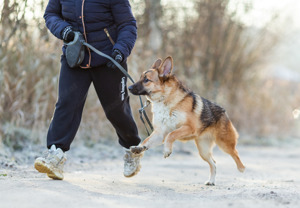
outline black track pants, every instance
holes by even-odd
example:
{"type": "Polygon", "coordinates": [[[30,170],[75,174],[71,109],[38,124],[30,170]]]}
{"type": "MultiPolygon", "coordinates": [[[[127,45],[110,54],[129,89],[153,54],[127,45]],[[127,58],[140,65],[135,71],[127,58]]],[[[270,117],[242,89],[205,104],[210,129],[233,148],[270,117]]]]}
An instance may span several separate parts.
{"type": "MultiPolygon", "coordinates": [[[[58,99],[53,117],[48,131],[47,140],[47,145],[48,149],[53,144],[65,151],[68,151],[79,127],[82,115],[83,108],[85,103],[89,87],[93,83],[99,99],[107,117],[115,129],[119,139],[119,143],[126,148],[139,144],[140,140],[135,122],[133,118],[129,102],[129,98],[126,85],[127,79],[123,73],[118,69],[113,69],[109,68],[104,65],[90,69],[83,69],[79,68],[73,69],[69,68],[64,55],[61,59],[61,68],[59,80],[59,86],[58,99]]],[[[127,70],[126,63],[122,66],[127,70]]]]}

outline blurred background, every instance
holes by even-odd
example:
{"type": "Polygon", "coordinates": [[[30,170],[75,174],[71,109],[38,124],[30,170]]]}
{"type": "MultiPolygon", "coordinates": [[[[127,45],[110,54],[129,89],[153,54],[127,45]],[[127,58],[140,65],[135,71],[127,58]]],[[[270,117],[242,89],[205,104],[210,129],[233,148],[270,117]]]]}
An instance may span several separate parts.
{"type": "MultiPolygon", "coordinates": [[[[219,104],[225,108],[240,134],[240,144],[280,144],[280,142],[297,142],[300,138],[300,20],[300,2],[296,0],[202,0],[129,0],[138,24],[138,38],[134,49],[128,61],[130,74],[136,81],[144,70],[148,69],[157,58],[171,55],[174,59],[174,73],[196,93],[219,104]]],[[[27,147],[45,145],[46,135],[56,102],[62,41],[56,39],[46,28],[43,15],[47,1],[37,0],[1,0],[0,9],[0,150],[21,151],[27,147]]],[[[116,135],[106,118],[92,86],[84,110],[80,129],[72,146],[81,145],[92,147],[100,143],[118,145],[116,135]]],[[[139,106],[138,97],[131,96],[132,109],[143,140],[146,136],[145,130],[139,119],[138,110],[139,106]]],[[[151,115],[150,108],[147,112],[151,115]]]]}

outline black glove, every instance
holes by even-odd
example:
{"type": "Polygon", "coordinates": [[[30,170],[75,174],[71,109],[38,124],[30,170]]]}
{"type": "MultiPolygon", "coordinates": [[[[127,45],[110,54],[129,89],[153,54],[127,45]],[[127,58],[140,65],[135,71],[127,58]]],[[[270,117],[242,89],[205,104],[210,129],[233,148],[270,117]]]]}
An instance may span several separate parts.
{"type": "Polygon", "coordinates": [[[71,26],[67,26],[67,28],[66,26],[62,32],[62,39],[66,42],[68,43],[74,40],[75,35],[73,30],[71,26]]]}
{"type": "MultiPolygon", "coordinates": [[[[117,49],[115,49],[112,54],[111,56],[116,62],[121,63],[122,63],[123,60],[123,56],[121,52],[117,49]]],[[[107,67],[114,69],[118,68],[117,67],[113,62],[110,61],[107,63],[107,67]]]]}

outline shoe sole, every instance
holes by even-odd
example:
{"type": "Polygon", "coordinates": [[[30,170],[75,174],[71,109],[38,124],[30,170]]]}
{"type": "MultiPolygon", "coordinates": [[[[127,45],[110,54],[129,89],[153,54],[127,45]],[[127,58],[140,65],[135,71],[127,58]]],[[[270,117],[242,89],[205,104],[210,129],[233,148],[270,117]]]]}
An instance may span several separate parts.
{"type": "Polygon", "coordinates": [[[48,177],[53,179],[56,180],[63,180],[63,177],[59,176],[56,174],[48,167],[43,163],[38,161],[37,160],[34,164],[36,170],[40,172],[41,173],[47,173],[47,175],[48,177]]]}
{"type": "Polygon", "coordinates": [[[139,165],[136,170],[135,172],[134,172],[130,175],[126,175],[124,174],[125,177],[129,178],[134,176],[137,175],[137,174],[140,170],[141,169],[141,165],[139,165]]]}

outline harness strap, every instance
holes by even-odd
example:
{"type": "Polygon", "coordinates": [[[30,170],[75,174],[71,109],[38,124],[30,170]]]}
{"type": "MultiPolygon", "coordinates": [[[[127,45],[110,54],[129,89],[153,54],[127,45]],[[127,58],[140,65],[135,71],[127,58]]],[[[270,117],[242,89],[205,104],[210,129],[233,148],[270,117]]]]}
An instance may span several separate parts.
{"type": "MultiPolygon", "coordinates": [[[[84,41],[82,41],[82,44],[88,47],[92,50],[99,55],[104,57],[108,59],[114,63],[121,71],[126,77],[128,77],[133,84],[135,83],[131,76],[128,73],[122,66],[111,57],[98,50],[91,45],[87,43],[84,41]]],[[[143,118],[143,114],[151,130],[153,131],[153,127],[148,117],[144,108],[146,108],[149,104],[149,100],[145,106],[143,104],[141,96],[139,96],[140,104],[141,104],[141,108],[139,109],[140,117],[140,118],[146,129],[146,130],[149,137],[150,134],[147,127],[145,122],[143,118]]]]}

